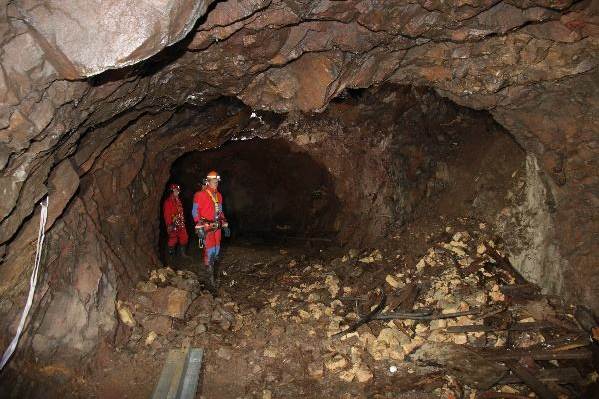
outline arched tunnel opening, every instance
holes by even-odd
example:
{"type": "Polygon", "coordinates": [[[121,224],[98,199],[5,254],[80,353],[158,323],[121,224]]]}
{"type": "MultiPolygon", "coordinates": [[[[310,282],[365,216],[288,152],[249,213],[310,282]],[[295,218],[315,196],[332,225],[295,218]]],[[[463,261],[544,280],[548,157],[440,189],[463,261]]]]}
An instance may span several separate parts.
{"type": "Polygon", "coordinates": [[[0,347],[5,348],[0,366],[0,398],[165,398],[219,398],[387,398],[391,397],[480,398],[594,398],[598,394],[599,278],[596,244],[599,63],[595,3],[591,1],[476,2],[466,5],[449,2],[303,2],[244,0],[209,1],[181,0],[85,3],[49,1],[47,8],[22,0],[9,2],[1,14],[0,105],[0,347]],[[191,204],[209,171],[217,171],[230,238],[220,224],[209,247],[199,248],[191,204]],[[189,242],[181,252],[167,250],[167,238],[174,224],[165,222],[165,207],[172,183],[180,184],[181,216],[189,242]],[[212,270],[203,260],[216,241],[221,250],[212,270]]]}
{"type": "MultiPolygon", "coordinates": [[[[121,397],[131,380],[139,388],[138,397],[146,397],[159,387],[160,361],[169,351],[201,346],[208,355],[200,397],[235,397],[246,391],[252,396],[317,397],[314,383],[332,395],[343,391],[360,398],[365,386],[381,392],[402,392],[410,384],[408,367],[428,367],[428,356],[462,381],[461,389],[473,393],[477,384],[504,377],[504,367],[480,356],[491,356],[490,348],[511,346],[510,350],[542,349],[547,341],[560,343],[568,330],[563,319],[557,331],[529,332],[544,312],[555,314],[560,305],[529,283],[558,284],[561,277],[545,266],[538,240],[552,203],[534,159],[487,113],[460,107],[426,89],[388,85],[380,88],[344,92],[320,114],[278,115],[252,111],[234,99],[218,99],[200,112],[190,107],[167,119],[140,145],[140,128],[153,123],[155,114],[132,124],[103,151],[81,183],[77,199],[67,206],[67,217],[56,226],[60,234],[49,242],[53,254],[48,260],[58,271],[63,262],[73,262],[76,291],[51,279],[47,284],[57,297],[47,302],[30,344],[34,354],[49,354],[67,365],[75,357],[60,352],[71,344],[90,352],[100,368],[78,369],[75,373],[97,379],[99,383],[57,386],[55,377],[23,377],[8,395],[31,398],[46,395],[121,397]],[[222,177],[217,190],[223,195],[223,209],[233,233],[219,244],[223,247],[211,279],[196,238],[192,213],[194,195],[205,188],[203,179],[213,169],[222,177]],[[178,183],[187,236],[186,254],[168,254],[163,205],[173,183],[178,183]],[[504,311],[518,319],[508,345],[495,324],[477,324],[480,313],[491,313],[490,323],[500,323],[504,311]],[[473,357],[497,369],[478,371],[471,367],[464,373],[454,368],[473,357]],[[64,247],[68,237],[81,229],[81,215],[89,215],[88,235],[76,239],[73,247],[64,247]],[[87,289],[95,306],[81,305],[79,295],[87,289]],[[96,338],[79,334],[114,334],[97,347],[96,338]],[[232,382],[233,375],[247,369],[250,377],[232,382]],[[388,388],[399,369],[401,385],[388,388]],[[63,330],[66,325],[78,325],[73,334],[63,330]],[[94,266],[115,267],[115,275],[94,266]]],[[[422,392],[456,392],[444,381],[422,392]]],[[[422,368],[423,378],[433,378],[422,368]]]]}
{"type": "MultiPolygon", "coordinates": [[[[184,207],[189,236],[193,236],[195,223],[191,214],[194,194],[203,188],[206,175],[214,169],[222,178],[219,189],[223,196],[224,213],[232,228],[232,240],[237,239],[262,243],[281,242],[292,240],[307,241],[314,239],[332,239],[336,236],[335,226],[339,204],[335,194],[333,178],[324,166],[296,145],[284,139],[256,139],[230,141],[215,149],[187,153],[176,160],[172,165],[168,184],[176,183],[182,186],[180,197],[184,207]]],[[[163,248],[167,236],[164,223],[161,223],[161,244],[163,248]]]]}

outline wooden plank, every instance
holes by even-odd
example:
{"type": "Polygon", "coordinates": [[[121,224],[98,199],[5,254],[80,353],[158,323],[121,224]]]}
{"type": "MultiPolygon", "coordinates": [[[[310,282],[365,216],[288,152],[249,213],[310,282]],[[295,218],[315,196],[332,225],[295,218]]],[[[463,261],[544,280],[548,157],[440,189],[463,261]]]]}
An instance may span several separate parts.
{"type": "Polygon", "coordinates": [[[398,312],[393,312],[382,314],[375,315],[372,319],[381,320],[407,319],[412,320],[432,320],[454,318],[469,315],[475,315],[480,313],[479,309],[470,310],[461,312],[442,314],[444,313],[429,314],[425,314],[429,312],[414,312],[410,313],[398,312]]]}
{"type": "MultiPolygon", "coordinates": [[[[551,382],[563,384],[573,383],[574,384],[580,384],[583,380],[578,370],[573,367],[568,367],[564,368],[542,369],[534,375],[537,379],[543,382],[551,382]]],[[[516,374],[507,376],[500,380],[499,384],[514,384],[522,382],[522,381],[516,374]]]]}
{"type": "Polygon", "coordinates": [[[522,350],[507,350],[495,351],[493,350],[481,351],[480,354],[487,359],[504,362],[505,361],[518,360],[522,357],[530,356],[535,360],[541,360],[545,361],[552,360],[588,360],[592,358],[592,352],[587,349],[576,349],[574,350],[557,352],[553,352],[549,350],[534,350],[530,351],[522,350]]]}
{"type": "Polygon", "coordinates": [[[558,399],[558,396],[552,392],[530,371],[526,368],[521,365],[516,361],[509,361],[505,363],[510,369],[516,375],[538,395],[540,399],[558,399]]]}
{"type": "Polygon", "coordinates": [[[446,332],[451,333],[479,332],[500,331],[510,330],[511,331],[525,331],[542,329],[551,327],[550,323],[538,322],[526,322],[522,323],[517,323],[512,325],[505,328],[491,326],[485,325],[477,325],[451,326],[446,328],[446,332]]]}
{"type": "Polygon", "coordinates": [[[482,357],[475,352],[464,346],[451,343],[438,343],[428,341],[410,356],[415,361],[420,363],[436,365],[445,368],[447,373],[455,376],[463,383],[481,389],[489,389],[505,376],[507,372],[507,368],[497,362],[491,361],[482,357]]]}
{"type": "Polygon", "coordinates": [[[389,310],[393,311],[400,307],[401,310],[412,310],[414,303],[418,293],[418,286],[413,283],[409,283],[404,286],[404,288],[400,291],[399,295],[390,296],[388,303],[389,307],[389,310]]]}
{"type": "Polygon", "coordinates": [[[370,312],[365,316],[364,316],[359,320],[350,325],[347,329],[344,330],[332,335],[332,338],[339,338],[343,336],[352,332],[356,331],[358,327],[369,322],[374,319],[375,316],[384,309],[386,303],[387,295],[382,291],[382,297],[380,303],[370,312]]]}

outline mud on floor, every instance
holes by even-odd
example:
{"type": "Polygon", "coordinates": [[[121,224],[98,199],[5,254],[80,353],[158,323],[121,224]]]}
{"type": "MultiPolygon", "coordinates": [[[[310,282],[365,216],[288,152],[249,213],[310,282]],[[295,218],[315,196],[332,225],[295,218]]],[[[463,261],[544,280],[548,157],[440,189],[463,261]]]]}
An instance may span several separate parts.
{"type": "Polygon", "coordinates": [[[523,281],[503,256],[500,244],[494,242],[491,227],[470,218],[450,221],[437,220],[434,232],[410,231],[389,238],[380,248],[352,249],[238,244],[227,247],[220,268],[218,294],[204,288],[205,276],[194,261],[180,260],[177,271],[170,268],[156,270],[117,306],[121,322],[115,348],[107,346],[101,354],[94,374],[81,387],[82,397],[149,397],[169,349],[190,346],[206,348],[199,398],[450,398],[501,397],[496,392],[513,397],[534,396],[534,390],[521,379],[522,367],[559,398],[584,397],[597,377],[590,364],[591,341],[574,319],[574,310],[555,298],[541,295],[536,287],[523,281]],[[374,319],[353,328],[367,314],[374,319]]]}

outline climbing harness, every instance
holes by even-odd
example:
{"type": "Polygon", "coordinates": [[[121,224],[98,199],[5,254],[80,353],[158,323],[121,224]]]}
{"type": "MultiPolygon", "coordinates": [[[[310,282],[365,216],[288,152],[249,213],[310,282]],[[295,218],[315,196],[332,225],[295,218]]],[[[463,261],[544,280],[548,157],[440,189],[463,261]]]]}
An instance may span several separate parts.
{"type": "Polygon", "coordinates": [[[1,371],[11,357],[15,350],[24,327],[26,319],[32,304],[37,282],[38,273],[41,261],[42,248],[45,236],[45,229],[47,218],[47,213],[49,198],[47,197],[39,204],[41,205],[40,220],[40,224],[37,241],[37,245],[34,266],[30,280],[30,288],[26,304],[19,323],[16,334],[1,358],[0,369],[1,371]]]}

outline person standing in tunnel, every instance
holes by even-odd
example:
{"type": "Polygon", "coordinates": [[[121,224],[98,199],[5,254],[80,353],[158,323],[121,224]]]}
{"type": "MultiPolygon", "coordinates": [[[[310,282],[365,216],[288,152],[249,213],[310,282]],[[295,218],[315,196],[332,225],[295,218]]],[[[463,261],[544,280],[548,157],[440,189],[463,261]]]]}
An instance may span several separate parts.
{"type": "Polygon", "coordinates": [[[220,177],[216,171],[211,171],[206,177],[203,188],[194,194],[192,214],[196,224],[195,228],[200,240],[200,247],[204,247],[204,263],[207,267],[211,284],[215,287],[215,264],[218,259],[220,248],[221,236],[224,232],[225,237],[229,237],[230,233],[229,226],[224,214],[222,205],[223,201],[223,197],[218,190],[218,185],[220,181],[220,177]]]}
{"type": "Polygon", "coordinates": [[[180,186],[174,183],[169,185],[170,194],[165,201],[163,205],[163,216],[167,228],[168,240],[168,252],[170,256],[174,256],[177,243],[179,246],[179,255],[187,258],[186,249],[188,242],[188,234],[186,229],[182,203],[179,197],[180,191],[180,186]]]}

